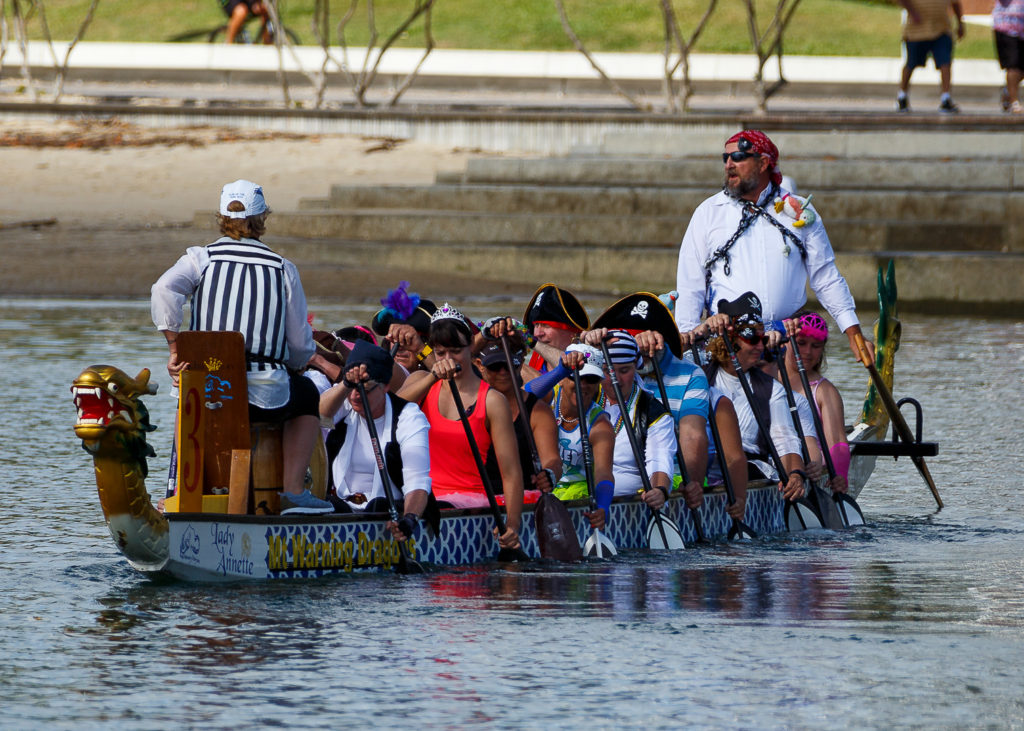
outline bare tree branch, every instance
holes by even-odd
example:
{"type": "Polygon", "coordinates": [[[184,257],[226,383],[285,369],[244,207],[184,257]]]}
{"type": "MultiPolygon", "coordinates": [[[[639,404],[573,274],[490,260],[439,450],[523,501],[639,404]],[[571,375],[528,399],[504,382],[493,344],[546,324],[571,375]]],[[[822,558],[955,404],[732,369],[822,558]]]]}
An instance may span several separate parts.
{"type": "MultiPolygon", "coordinates": [[[[70,57],[75,47],[84,35],[86,30],[91,23],[100,0],[91,0],[90,6],[75,35],[69,44],[66,51],[63,62],[60,66],[55,76],[53,96],[54,102],[58,102],[63,93],[64,83],[66,78],[70,57]]],[[[37,2],[42,2],[42,0],[37,0],[37,2]]]]}
{"type": "Polygon", "coordinates": [[[758,64],[754,79],[754,94],[758,113],[767,112],[767,100],[788,83],[783,75],[782,64],[782,46],[784,34],[801,0],[778,0],[773,17],[762,34],[758,31],[753,0],[744,0],[747,11],[749,32],[758,64]],[[764,82],[764,66],[773,54],[778,56],[778,80],[769,85],[764,82]]]}
{"type": "Polygon", "coordinates": [[[611,86],[616,93],[623,97],[636,108],[643,111],[651,111],[650,105],[642,102],[631,95],[607,74],[586,49],[570,24],[565,10],[563,0],[555,0],[556,5],[563,29],[579,52],[586,58],[593,68],[607,84],[611,86]]]}
{"type": "Polygon", "coordinates": [[[717,0],[709,0],[704,12],[689,38],[684,40],[674,8],[669,0],[661,0],[664,21],[666,28],[666,70],[667,92],[670,96],[668,102],[673,111],[677,111],[679,102],[672,85],[672,78],[677,70],[681,69],[682,100],[681,105],[684,111],[689,110],[689,102],[693,94],[693,89],[689,71],[689,57],[698,39],[704,30],[717,4],[717,0]],[[679,58],[674,65],[670,65],[670,39],[674,39],[678,48],[679,58]]]}

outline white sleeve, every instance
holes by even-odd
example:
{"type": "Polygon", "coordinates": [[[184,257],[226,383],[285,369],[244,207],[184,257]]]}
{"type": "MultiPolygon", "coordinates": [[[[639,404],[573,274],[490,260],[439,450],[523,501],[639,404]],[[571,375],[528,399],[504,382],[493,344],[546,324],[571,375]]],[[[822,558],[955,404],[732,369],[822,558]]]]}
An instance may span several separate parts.
{"type": "Polygon", "coordinates": [[[810,228],[805,239],[807,254],[805,265],[810,286],[819,301],[834,319],[840,331],[844,331],[850,327],[859,323],[856,313],[855,303],[846,281],[839,271],[835,261],[835,256],[823,224],[820,217],[810,228]]]}
{"type": "Polygon", "coordinates": [[[706,297],[705,271],[703,266],[707,248],[705,239],[708,226],[708,214],[709,206],[704,202],[696,209],[690,221],[681,243],[678,259],[676,287],[678,298],[675,304],[675,317],[677,326],[682,333],[691,330],[700,324],[706,297]]]}
{"type": "Polygon", "coordinates": [[[770,404],[771,421],[770,430],[771,437],[780,455],[791,454],[801,455],[800,443],[794,428],[791,414],[783,387],[780,383],[775,382],[773,388],[770,404]]]}
{"type": "Polygon", "coordinates": [[[673,462],[676,450],[675,436],[673,426],[673,420],[669,414],[665,414],[649,425],[647,437],[645,460],[649,477],[659,471],[671,477],[674,472],[673,462]]]}
{"type": "Polygon", "coordinates": [[[417,405],[410,402],[402,409],[396,434],[401,450],[403,469],[403,492],[406,496],[413,490],[424,490],[431,493],[429,440],[429,422],[417,405]]]}
{"type": "Polygon", "coordinates": [[[198,286],[203,268],[208,262],[208,254],[205,247],[190,247],[178,260],[175,264],[164,273],[151,288],[151,313],[153,321],[159,331],[181,332],[184,307],[198,286]]]}
{"type": "Polygon", "coordinates": [[[316,350],[312,335],[312,329],[307,319],[307,304],[303,288],[296,267],[289,260],[284,261],[284,276],[286,303],[286,315],[285,328],[288,351],[287,364],[296,371],[305,367],[316,350]]]}

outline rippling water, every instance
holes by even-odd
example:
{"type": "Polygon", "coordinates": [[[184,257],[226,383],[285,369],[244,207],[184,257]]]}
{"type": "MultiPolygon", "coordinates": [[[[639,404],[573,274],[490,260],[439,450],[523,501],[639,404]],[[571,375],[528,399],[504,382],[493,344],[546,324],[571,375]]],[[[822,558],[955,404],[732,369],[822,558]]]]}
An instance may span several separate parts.
{"type": "MultiPolygon", "coordinates": [[[[146,303],[0,301],[0,557],[0,706],[5,727],[326,726],[702,726],[739,728],[1024,727],[1024,694],[1018,672],[1024,658],[1024,519],[1020,499],[1024,481],[1024,322],[904,316],[904,345],[897,359],[896,396],[915,395],[925,407],[925,437],[942,443],[940,455],[929,462],[947,508],[936,514],[930,494],[908,460],[881,461],[860,500],[870,525],[857,531],[768,538],[744,545],[719,544],[667,555],[636,553],[580,566],[545,565],[438,570],[423,576],[370,575],[284,584],[212,586],[146,579],[121,560],[101,519],[90,460],[71,431],[70,381],[88,364],[111,363],[132,374],[148,366],[166,390],[165,347],[149,321],[146,303]]],[[[836,342],[829,373],[855,412],[867,384],[864,372],[836,342]]],[[[155,421],[153,475],[165,469],[172,409],[163,393],[147,400],[155,421]]],[[[367,318],[370,309],[317,308],[327,326],[367,318]]],[[[476,304],[473,315],[516,306],[476,304]]]]}

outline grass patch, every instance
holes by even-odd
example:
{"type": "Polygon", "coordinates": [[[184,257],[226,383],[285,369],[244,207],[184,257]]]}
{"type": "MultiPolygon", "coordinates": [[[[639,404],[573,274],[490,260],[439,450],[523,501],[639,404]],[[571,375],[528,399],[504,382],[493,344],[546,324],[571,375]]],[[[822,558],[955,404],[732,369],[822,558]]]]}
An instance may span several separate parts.
{"type": "MultiPolygon", "coordinates": [[[[434,37],[440,47],[470,49],[573,50],[561,27],[553,0],[519,0],[497,4],[492,0],[437,0],[433,17],[434,37]]],[[[877,0],[804,0],[798,9],[785,39],[785,54],[895,57],[900,53],[900,10],[890,3],[877,0]]],[[[221,25],[224,19],[217,0],[178,0],[172,3],[153,3],[134,0],[101,0],[85,41],[163,42],[186,32],[221,25]]],[[[567,12],[575,30],[591,50],[617,52],[660,52],[664,43],[660,4],[655,0],[566,0],[567,12]]],[[[696,49],[703,53],[749,53],[751,48],[744,11],[738,2],[721,0],[696,49]]],[[[50,0],[47,18],[54,39],[71,39],[89,5],[88,0],[50,0]]],[[[297,32],[306,45],[315,42],[311,27],[314,0],[282,0],[284,24],[297,32]]],[[[956,50],[957,57],[995,58],[990,30],[971,26],[956,50]]],[[[412,7],[410,0],[377,0],[375,5],[379,32],[386,37],[412,7]]],[[[674,0],[677,13],[687,32],[706,7],[705,0],[674,0]]],[[[347,38],[351,45],[364,45],[369,37],[364,2],[348,27],[347,38]]],[[[398,43],[403,46],[420,46],[423,42],[422,19],[398,43]]],[[[344,0],[332,3],[331,33],[348,5],[344,0]]],[[[774,2],[759,0],[761,25],[769,20],[774,2]]],[[[38,15],[29,20],[30,35],[36,39],[43,37],[38,15]]]]}

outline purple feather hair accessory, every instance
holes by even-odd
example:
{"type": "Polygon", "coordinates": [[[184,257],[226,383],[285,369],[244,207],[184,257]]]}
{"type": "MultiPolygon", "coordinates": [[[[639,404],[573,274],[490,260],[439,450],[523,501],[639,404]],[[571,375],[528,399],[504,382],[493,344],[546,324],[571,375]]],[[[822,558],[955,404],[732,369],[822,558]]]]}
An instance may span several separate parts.
{"type": "Polygon", "coordinates": [[[420,296],[416,293],[411,293],[407,291],[410,285],[409,281],[401,280],[397,288],[389,290],[386,297],[380,301],[385,310],[401,321],[405,321],[414,313],[420,302],[420,296]]]}

